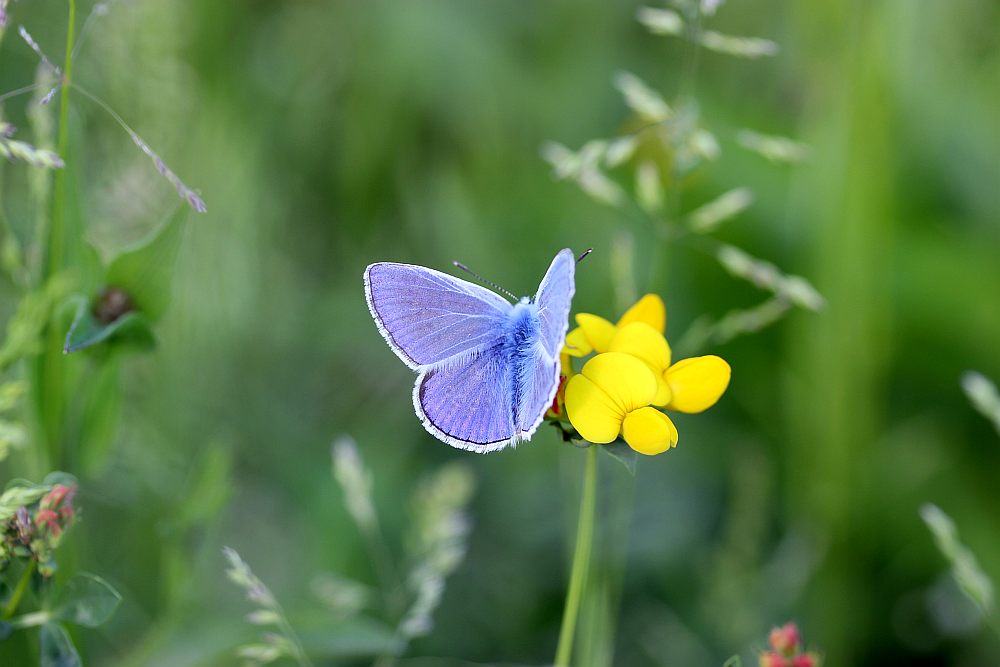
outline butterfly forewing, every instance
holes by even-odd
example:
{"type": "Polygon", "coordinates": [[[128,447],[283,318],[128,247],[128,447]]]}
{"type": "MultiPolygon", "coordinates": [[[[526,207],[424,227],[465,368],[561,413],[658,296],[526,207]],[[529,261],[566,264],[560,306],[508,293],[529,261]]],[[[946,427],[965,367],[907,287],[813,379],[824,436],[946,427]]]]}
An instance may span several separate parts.
{"type": "Polygon", "coordinates": [[[572,299],[575,289],[574,279],[576,260],[571,250],[565,248],[556,255],[541,282],[535,299],[538,309],[541,341],[544,348],[552,359],[557,359],[564,343],[568,327],[568,318],[572,299]]]}
{"type": "Polygon", "coordinates": [[[495,343],[512,308],[508,301],[485,288],[434,270],[412,265],[393,263],[375,263],[366,268],[364,279],[366,295],[370,311],[381,333],[395,353],[411,368],[439,364],[453,358],[458,358],[475,350],[488,347],[495,343]]]}

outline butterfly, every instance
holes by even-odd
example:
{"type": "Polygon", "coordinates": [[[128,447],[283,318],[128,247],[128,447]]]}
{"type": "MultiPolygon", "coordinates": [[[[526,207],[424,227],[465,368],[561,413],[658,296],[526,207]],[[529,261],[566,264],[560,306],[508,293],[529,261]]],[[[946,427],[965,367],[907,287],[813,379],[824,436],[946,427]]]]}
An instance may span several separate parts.
{"type": "Polygon", "coordinates": [[[482,453],[493,452],[531,438],[554,400],[559,384],[559,355],[567,332],[576,261],[571,250],[563,248],[551,262],[534,297],[524,297],[515,303],[484,287],[422,266],[387,262],[371,263],[364,272],[364,286],[368,307],[378,329],[396,355],[417,374],[412,396],[415,412],[428,432],[453,447],[482,453]]]}

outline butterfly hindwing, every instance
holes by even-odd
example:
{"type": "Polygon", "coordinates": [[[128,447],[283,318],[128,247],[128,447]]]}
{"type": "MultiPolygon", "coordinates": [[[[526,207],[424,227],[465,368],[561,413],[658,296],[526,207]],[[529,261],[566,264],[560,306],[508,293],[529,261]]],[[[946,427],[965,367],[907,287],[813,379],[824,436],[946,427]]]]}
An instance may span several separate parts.
{"type": "Polygon", "coordinates": [[[413,396],[414,408],[427,430],[433,435],[453,446],[483,453],[500,449],[507,445],[516,434],[513,418],[511,378],[502,345],[497,345],[462,363],[429,370],[418,377],[413,396]]]}

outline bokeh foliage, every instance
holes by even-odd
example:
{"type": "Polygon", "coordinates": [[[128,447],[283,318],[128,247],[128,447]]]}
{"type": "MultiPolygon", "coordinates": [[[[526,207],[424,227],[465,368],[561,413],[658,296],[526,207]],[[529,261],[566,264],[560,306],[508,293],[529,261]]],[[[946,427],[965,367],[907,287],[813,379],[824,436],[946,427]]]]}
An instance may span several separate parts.
{"type": "MultiPolygon", "coordinates": [[[[235,547],[282,602],[292,621],[332,628],[337,620],[320,616],[309,583],[315,572],[335,571],[372,584],[376,575],[329,472],[329,444],[338,433],[351,433],[372,470],[375,497],[389,540],[402,540],[414,479],[460,457],[478,479],[469,555],[445,591],[432,634],[414,641],[410,655],[535,664],[550,661],[559,623],[581,453],[545,431],[516,451],[480,458],[456,452],[425,435],[410,408],[411,375],[385,347],[366,313],[360,275],[366,263],[387,258],[444,268],[456,258],[517,293],[530,293],[556,249],[595,247],[578,272],[575,311],[618,313],[627,297],[616,290],[617,248],[635,248],[636,289],[663,294],[672,341],[696,319],[758,304],[759,291],[722,273],[713,256],[670,244],[662,250],[636,218],[597,204],[552,176],[538,149],[549,139],[571,146],[625,131],[630,115],[612,84],[617,71],[630,70],[670,97],[681,80],[684,44],[649,34],[634,18],[638,3],[480,1],[174,2],[117,2],[94,25],[74,70],[76,79],[108,101],[212,206],[188,222],[173,277],[173,301],[158,323],[156,351],[121,362],[124,391],[107,454],[76,469],[85,513],[64,546],[121,592],[123,603],[108,624],[73,639],[92,664],[149,665],[232,664],[234,647],[254,639],[240,594],[223,579],[222,545],[235,547]]],[[[930,501],[948,513],[985,573],[1000,579],[998,436],[963,396],[958,379],[970,367],[998,379],[1000,204],[1000,8],[989,0],[958,0],[950,3],[729,0],[712,22],[723,33],[764,36],[782,46],[776,57],[745,61],[703,51],[690,89],[725,158],[697,172],[684,197],[691,208],[739,186],[753,189],[754,203],[715,235],[812,282],[827,301],[821,312],[794,311],[772,328],[713,347],[733,365],[733,386],[709,418],[684,421],[679,449],[641,464],[635,481],[603,459],[599,502],[606,540],[599,547],[594,585],[612,591],[584,612],[583,632],[594,639],[587,655],[614,655],[616,665],[718,665],[735,652],[750,656],[770,626],[794,616],[831,665],[993,664],[1000,661],[999,637],[969,614],[917,509],[930,501]],[[777,167],[739,145],[746,127],[795,138],[810,147],[804,163],[777,167]]],[[[70,96],[74,194],[68,210],[106,260],[145,236],[175,204],[176,195],[116,124],[84,98],[70,96]]],[[[64,2],[21,0],[7,10],[57,57],[65,35],[64,2]]],[[[27,168],[6,162],[0,202],[19,239],[36,223],[27,168]]],[[[33,82],[38,59],[9,31],[0,46],[0,92],[33,82]]],[[[0,480],[25,474],[23,450],[0,464],[0,480]]],[[[10,100],[3,117],[28,129],[23,101],[10,100]]],[[[16,305],[12,284],[2,283],[0,308],[8,318],[16,305]]],[[[7,642],[0,655],[30,656],[30,646],[7,642]]]]}

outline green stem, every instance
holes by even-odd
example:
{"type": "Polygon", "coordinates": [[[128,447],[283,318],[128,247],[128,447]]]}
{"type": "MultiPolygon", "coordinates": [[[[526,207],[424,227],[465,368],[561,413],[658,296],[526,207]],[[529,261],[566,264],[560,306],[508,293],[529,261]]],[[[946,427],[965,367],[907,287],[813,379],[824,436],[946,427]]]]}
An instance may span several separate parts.
{"type": "MultiPolygon", "coordinates": [[[[56,172],[53,207],[49,233],[45,278],[50,277],[61,269],[65,258],[65,216],[67,181],[66,170],[62,169],[56,172]]],[[[59,129],[57,143],[57,152],[66,162],[69,139],[69,92],[72,81],[72,53],[74,48],[75,34],[76,0],[68,0],[69,11],[62,85],[60,92],[59,129]]]]}
{"type": "Polygon", "coordinates": [[[32,560],[30,564],[25,568],[9,600],[3,609],[0,619],[5,620],[10,619],[16,612],[22,598],[27,588],[29,582],[36,568],[36,562],[32,560]]]}
{"type": "Polygon", "coordinates": [[[569,667],[574,643],[574,636],[588,572],[593,542],[596,501],[597,446],[593,445],[587,449],[578,525],[570,579],[555,659],[555,667],[569,667]]]}
{"type": "Polygon", "coordinates": [[[283,611],[281,611],[279,624],[284,634],[292,643],[294,654],[294,658],[301,667],[314,667],[311,661],[308,657],[297,635],[288,622],[283,611]]]}
{"type": "MultiPolygon", "coordinates": [[[[48,464],[54,467],[60,466],[64,410],[64,374],[62,354],[62,334],[51,321],[48,329],[45,349],[40,360],[38,398],[38,405],[43,434],[48,444],[49,459],[48,464]]],[[[67,167],[57,171],[55,178],[51,216],[46,238],[40,239],[45,252],[41,284],[43,289],[54,276],[60,273],[65,266],[67,238],[66,209],[68,184],[67,167]]],[[[72,58],[75,42],[76,0],[68,0],[68,21],[64,63],[61,82],[57,152],[68,164],[69,134],[69,92],[72,81],[72,58]]]]}

